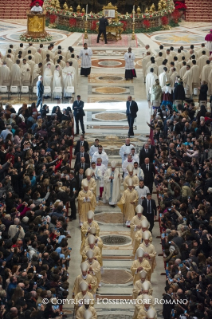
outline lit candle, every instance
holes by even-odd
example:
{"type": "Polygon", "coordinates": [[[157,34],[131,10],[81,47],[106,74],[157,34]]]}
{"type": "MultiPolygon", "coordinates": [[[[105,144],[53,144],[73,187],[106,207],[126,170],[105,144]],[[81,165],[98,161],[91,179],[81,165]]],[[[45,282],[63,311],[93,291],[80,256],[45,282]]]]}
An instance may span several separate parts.
{"type": "Polygon", "coordinates": [[[135,22],[135,4],[133,7],[133,22],[135,22]]]}
{"type": "Polygon", "coordinates": [[[86,20],[87,22],[88,9],[88,3],[86,6],[86,20]]]}

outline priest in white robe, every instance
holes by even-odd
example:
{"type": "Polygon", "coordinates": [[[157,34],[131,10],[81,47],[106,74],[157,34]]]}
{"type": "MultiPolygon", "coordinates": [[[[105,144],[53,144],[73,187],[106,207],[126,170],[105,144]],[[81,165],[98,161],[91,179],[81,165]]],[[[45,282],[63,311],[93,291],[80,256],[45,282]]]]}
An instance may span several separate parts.
{"type": "Polygon", "coordinates": [[[143,58],[142,62],[143,74],[144,78],[144,82],[145,84],[146,73],[146,69],[147,65],[151,58],[150,52],[147,52],[147,55],[143,58]]]}
{"type": "Polygon", "coordinates": [[[192,82],[193,86],[195,85],[199,85],[200,83],[200,69],[198,65],[196,64],[196,60],[192,60],[192,64],[193,64],[191,68],[192,78],[192,82]]]}
{"type": "Polygon", "coordinates": [[[124,56],[125,62],[125,78],[126,80],[130,79],[134,79],[132,78],[136,77],[136,73],[134,64],[135,56],[133,52],[132,54],[132,50],[130,46],[128,49],[128,53],[127,51],[124,56]]]}
{"type": "Polygon", "coordinates": [[[72,67],[70,62],[66,62],[66,66],[62,71],[63,84],[64,90],[64,96],[66,96],[66,93],[67,87],[73,87],[75,93],[75,69],[72,67]]]}
{"type": "Polygon", "coordinates": [[[91,49],[87,47],[87,43],[84,43],[84,47],[80,52],[80,53],[78,57],[79,58],[81,59],[81,72],[80,74],[85,76],[86,77],[90,74],[91,70],[91,61],[92,51],[91,49]]]}
{"type": "Polygon", "coordinates": [[[149,73],[147,74],[146,79],[146,92],[147,100],[150,101],[150,90],[153,86],[155,83],[156,78],[157,80],[157,76],[154,72],[154,70],[155,69],[151,68],[149,73]]]}
{"type": "Polygon", "coordinates": [[[183,77],[185,74],[187,70],[187,66],[185,61],[184,60],[182,65],[183,65],[181,68],[179,73],[180,77],[180,78],[184,78],[183,77]]]}
{"type": "Polygon", "coordinates": [[[98,202],[99,200],[102,196],[103,191],[104,187],[104,174],[106,170],[106,168],[104,164],[101,164],[101,158],[98,158],[98,167],[95,161],[91,163],[91,168],[92,174],[91,176],[95,179],[96,185],[96,201],[98,202]]]}
{"type": "Polygon", "coordinates": [[[9,54],[5,57],[4,61],[5,61],[7,65],[10,69],[10,71],[13,65],[13,60],[12,60],[10,55],[9,54]]]}
{"type": "Polygon", "coordinates": [[[133,144],[130,143],[130,139],[128,138],[126,138],[125,143],[125,144],[121,146],[119,153],[120,157],[121,155],[122,161],[122,165],[123,163],[127,157],[131,152],[131,149],[134,147],[133,144]]]}
{"type": "Polygon", "coordinates": [[[207,57],[205,50],[204,52],[203,50],[204,54],[198,58],[197,63],[199,65],[200,71],[200,75],[201,73],[203,68],[206,64],[207,59],[208,61],[208,55],[207,57]]]}
{"type": "Polygon", "coordinates": [[[116,163],[117,162],[113,161],[111,163],[111,168],[108,168],[106,171],[104,175],[104,202],[109,202],[109,205],[113,207],[115,207],[115,206],[118,201],[120,197],[121,177],[121,175],[118,168],[116,168],[116,163]]]}
{"type": "Polygon", "coordinates": [[[32,86],[35,86],[38,80],[38,76],[42,75],[40,76],[42,76],[43,72],[42,63],[38,63],[40,64],[36,64],[34,67],[32,75],[32,86]]]}
{"type": "Polygon", "coordinates": [[[62,85],[62,78],[60,74],[60,70],[58,65],[56,65],[56,66],[53,77],[52,89],[53,95],[56,98],[61,98],[62,94],[63,93],[54,92],[56,87],[62,87],[60,88],[64,87],[62,85]]]}
{"type": "Polygon", "coordinates": [[[90,147],[89,154],[91,158],[92,158],[95,152],[98,152],[99,144],[99,140],[100,139],[96,138],[94,144],[90,147]]]}
{"type": "Polygon", "coordinates": [[[169,75],[167,67],[165,67],[164,66],[163,71],[159,76],[159,81],[161,88],[165,86],[167,81],[170,81],[170,75],[169,75]]]}
{"type": "Polygon", "coordinates": [[[15,64],[12,66],[11,73],[11,85],[17,86],[21,86],[21,78],[22,74],[20,66],[20,62],[18,59],[15,64]]]}
{"type": "Polygon", "coordinates": [[[191,95],[192,93],[192,74],[190,68],[190,67],[188,64],[186,68],[187,69],[186,73],[184,75],[182,80],[183,80],[184,85],[186,92],[186,94],[191,95]]]}
{"type": "Polygon", "coordinates": [[[200,76],[201,80],[202,83],[204,81],[208,83],[208,79],[210,72],[212,68],[212,66],[210,60],[208,60],[207,59],[206,64],[207,65],[203,66],[202,71],[200,76]]]}
{"type": "Polygon", "coordinates": [[[211,95],[212,93],[212,70],[211,70],[209,75],[208,78],[208,94],[211,95]]]}
{"type": "Polygon", "coordinates": [[[43,80],[43,85],[46,86],[50,86],[52,89],[52,82],[53,74],[51,69],[51,65],[52,64],[48,63],[46,68],[44,69],[43,80]]]}
{"type": "Polygon", "coordinates": [[[148,187],[144,185],[144,181],[142,180],[139,181],[139,186],[136,186],[135,189],[137,191],[138,197],[138,204],[142,205],[144,199],[147,198],[147,194],[151,193],[150,192],[149,188],[148,187]]]}
{"type": "Polygon", "coordinates": [[[176,72],[176,68],[172,68],[170,75],[170,83],[171,87],[175,88],[174,87],[176,81],[176,77],[178,76],[177,70],[176,72]]]}
{"type": "Polygon", "coordinates": [[[78,67],[78,61],[74,56],[74,54],[72,54],[70,59],[69,57],[67,61],[72,63],[72,65],[75,69],[76,73],[75,71],[76,80],[76,83],[78,83],[78,69],[79,65],[78,67]]]}
{"type": "Polygon", "coordinates": [[[26,60],[27,59],[23,59],[23,63],[21,67],[21,81],[22,85],[30,86],[31,82],[31,69],[29,65],[26,60]]]}
{"type": "Polygon", "coordinates": [[[103,147],[100,145],[99,144],[98,151],[93,154],[92,161],[97,163],[97,158],[101,158],[102,160],[102,164],[104,164],[106,168],[108,165],[108,157],[105,151],[103,151],[103,147]]]}
{"type": "Polygon", "coordinates": [[[133,161],[132,156],[133,155],[129,154],[126,159],[123,163],[122,165],[122,169],[124,173],[124,178],[128,175],[128,171],[127,168],[129,164],[134,164],[134,159],[133,161]]]}
{"type": "Polygon", "coordinates": [[[6,62],[3,62],[2,66],[0,68],[0,85],[10,86],[11,80],[11,73],[10,69],[6,64],[6,62]]]}

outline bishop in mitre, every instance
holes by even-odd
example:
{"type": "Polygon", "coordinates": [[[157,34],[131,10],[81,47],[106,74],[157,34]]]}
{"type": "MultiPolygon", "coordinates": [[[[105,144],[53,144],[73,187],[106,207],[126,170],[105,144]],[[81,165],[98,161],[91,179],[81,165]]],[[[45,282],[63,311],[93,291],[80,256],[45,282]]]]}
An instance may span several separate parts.
{"type": "Polygon", "coordinates": [[[152,287],[151,282],[147,280],[147,272],[144,270],[143,270],[139,272],[140,278],[141,279],[137,280],[133,286],[133,299],[136,299],[140,294],[144,293],[144,289],[143,284],[148,282],[149,286],[148,292],[151,296],[153,291],[152,287]]]}
{"type": "Polygon", "coordinates": [[[147,273],[147,278],[150,277],[151,269],[150,263],[145,259],[144,258],[144,251],[143,249],[139,247],[136,252],[136,258],[133,262],[132,267],[131,265],[131,270],[133,278],[133,283],[134,285],[136,281],[140,279],[140,271],[145,270],[147,273]]]}
{"type": "Polygon", "coordinates": [[[81,242],[80,254],[82,254],[83,251],[86,246],[86,249],[89,245],[88,240],[90,235],[93,235],[95,238],[95,245],[98,246],[102,254],[102,252],[103,242],[101,238],[100,237],[96,235],[96,229],[95,227],[91,227],[91,229],[90,229],[87,237],[84,237],[84,241],[81,242]]]}
{"type": "Polygon", "coordinates": [[[79,285],[80,285],[80,290],[82,290],[78,293],[76,295],[74,299],[75,308],[76,310],[83,305],[83,299],[86,295],[88,297],[92,306],[94,305],[95,301],[94,297],[92,293],[88,291],[88,284],[85,280],[81,281],[79,285]]]}
{"type": "MultiPolygon", "coordinates": [[[[156,251],[154,246],[151,242],[150,244],[150,236],[149,231],[145,231],[143,234],[143,243],[140,244],[139,248],[142,248],[144,252],[144,258],[150,263],[151,267],[151,274],[153,273],[156,266],[156,251]]],[[[151,280],[151,276],[150,274],[149,280],[151,280]]]]}
{"type": "Polygon", "coordinates": [[[81,229],[81,237],[82,239],[87,237],[90,232],[91,234],[91,228],[95,228],[96,230],[96,232],[95,232],[98,237],[99,235],[100,229],[98,224],[95,220],[94,222],[94,212],[91,210],[89,210],[87,214],[87,220],[84,222],[83,223],[81,229]]]}
{"type": "Polygon", "coordinates": [[[88,274],[90,274],[97,282],[97,287],[100,287],[101,285],[101,267],[100,263],[96,260],[94,259],[94,255],[93,250],[89,249],[86,254],[87,255],[87,259],[84,261],[87,263],[88,267],[88,274]]]}
{"type": "Polygon", "coordinates": [[[131,219],[130,224],[131,232],[132,244],[134,248],[134,243],[135,235],[139,232],[143,233],[142,232],[142,228],[141,223],[143,220],[147,220],[145,216],[142,214],[144,209],[143,208],[140,204],[136,206],[135,210],[137,214],[131,219]]]}
{"type": "Polygon", "coordinates": [[[76,319],[97,319],[97,314],[95,309],[90,303],[89,296],[85,295],[83,299],[83,305],[77,310],[76,315],[76,319]]]}
{"type": "Polygon", "coordinates": [[[154,307],[154,301],[151,295],[147,294],[143,294],[137,298],[137,303],[135,309],[134,318],[139,319],[157,319],[157,313],[154,307]]]}
{"type": "Polygon", "coordinates": [[[91,210],[92,211],[96,210],[95,209],[96,203],[96,199],[92,191],[88,190],[88,182],[86,179],[82,181],[82,187],[83,189],[79,192],[78,197],[78,209],[80,226],[82,226],[85,221],[86,223],[87,219],[87,212],[91,210]]]}
{"type": "Polygon", "coordinates": [[[86,262],[82,262],[84,263],[81,263],[81,274],[76,277],[74,284],[72,295],[73,298],[79,293],[81,292],[80,285],[80,284],[82,281],[86,281],[88,285],[88,289],[93,295],[96,294],[97,286],[97,282],[94,277],[93,277],[89,274],[88,273],[88,266],[86,262]]]}
{"type": "Polygon", "coordinates": [[[121,175],[118,168],[116,168],[116,164],[117,165],[115,161],[112,161],[111,164],[111,168],[108,168],[105,173],[104,176],[104,201],[110,202],[109,203],[109,205],[113,207],[115,207],[116,204],[120,197],[121,177],[121,175]]]}
{"type": "Polygon", "coordinates": [[[135,187],[139,185],[139,180],[137,176],[132,174],[134,173],[133,172],[134,168],[133,164],[128,164],[127,168],[128,174],[124,179],[123,186],[124,184],[124,187],[125,191],[128,187],[128,181],[131,179],[133,183],[133,187],[135,187]]]}
{"type": "Polygon", "coordinates": [[[148,231],[150,236],[149,239],[151,244],[152,240],[152,235],[150,231],[149,230],[150,225],[148,220],[147,219],[143,219],[141,222],[141,228],[140,230],[136,232],[134,240],[133,253],[134,255],[139,246],[142,242],[143,238],[143,233],[146,231],[148,231]]]}
{"type": "Polygon", "coordinates": [[[133,186],[133,181],[132,179],[128,179],[128,188],[124,191],[119,203],[119,205],[122,204],[123,206],[123,210],[121,206],[122,212],[123,213],[126,221],[126,226],[130,227],[130,221],[135,215],[135,208],[137,205],[138,199],[138,195],[133,186]]]}
{"type": "Polygon", "coordinates": [[[85,181],[87,181],[88,185],[88,190],[91,191],[92,191],[92,192],[95,196],[96,198],[96,183],[94,178],[90,176],[92,176],[92,171],[89,167],[87,170],[86,168],[85,174],[86,178],[82,180],[82,182],[85,181]]]}
{"type": "Polygon", "coordinates": [[[94,259],[96,259],[100,264],[102,268],[103,263],[102,262],[102,255],[99,247],[94,244],[96,244],[95,242],[95,238],[91,233],[88,238],[88,246],[84,248],[83,252],[82,253],[82,262],[86,260],[87,258],[87,252],[90,250],[92,250],[94,255],[94,259]]]}

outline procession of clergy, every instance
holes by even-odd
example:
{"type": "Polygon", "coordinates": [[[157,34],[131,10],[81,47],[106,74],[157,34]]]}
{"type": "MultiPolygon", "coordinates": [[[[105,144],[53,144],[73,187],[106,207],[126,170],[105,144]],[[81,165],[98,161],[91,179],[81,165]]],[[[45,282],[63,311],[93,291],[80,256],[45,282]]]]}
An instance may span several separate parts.
{"type": "Polygon", "coordinates": [[[158,55],[154,57],[148,44],[146,47],[146,52],[142,62],[143,73],[146,84],[146,92],[147,100],[152,102],[152,105],[156,108],[160,106],[161,100],[161,93],[173,93],[175,85],[179,80],[183,85],[185,92],[188,97],[194,93],[194,88],[199,89],[200,84],[208,84],[208,95],[212,95],[212,66],[211,62],[212,58],[206,44],[201,44],[201,47],[195,47],[191,45],[189,50],[185,51],[183,45],[175,51],[173,47],[166,49],[160,44],[158,55]]]}
{"type": "MultiPolygon", "coordinates": [[[[134,319],[154,319],[157,317],[152,295],[151,277],[156,265],[156,251],[152,241],[152,236],[149,230],[150,225],[147,219],[143,214],[142,201],[150,195],[148,187],[144,185],[144,171],[137,165],[139,160],[134,148],[128,137],[125,144],[120,149],[119,153],[122,159],[122,169],[119,168],[116,161],[111,161],[111,167],[108,167],[108,157],[97,139],[90,149],[89,153],[91,160],[91,167],[85,170],[85,178],[81,179],[82,188],[78,195],[78,206],[79,220],[81,228],[81,242],[80,253],[82,257],[81,272],[75,280],[73,291],[73,296],[75,303],[76,319],[93,319],[97,318],[95,304],[97,291],[101,285],[101,275],[103,271],[103,265],[102,254],[103,242],[99,236],[100,229],[94,214],[96,203],[101,199],[104,203],[108,203],[113,208],[116,204],[121,207],[126,224],[131,230],[131,234],[133,250],[132,252],[136,259],[132,263],[131,270],[133,278],[133,289],[132,296],[135,306],[134,319]],[[124,189],[121,195],[121,185],[122,181],[124,189]],[[122,180],[123,172],[125,178],[122,180]]],[[[79,167],[79,179],[83,172],[81,168],[85,167],[84,156],[79,167]]],[[[85,151],[84,146],[80,146],[80,151],[85,157],[85,151]]]]}

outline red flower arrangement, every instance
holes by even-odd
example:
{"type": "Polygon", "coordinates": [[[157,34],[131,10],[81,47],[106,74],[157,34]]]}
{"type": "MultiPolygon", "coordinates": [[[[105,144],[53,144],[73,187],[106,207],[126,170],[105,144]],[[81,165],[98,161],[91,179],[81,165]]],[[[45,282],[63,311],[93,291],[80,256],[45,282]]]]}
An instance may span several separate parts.
{"type": "Polygon", "coordinates": [[[175,23],[179,23],[178,22],[180,15],[179,11],[177,10],[176,10],[172,13],[172,17],[175,23]]]}
{"type": "Polygon", "coordinates": [[[51,24],[54,24],[56,20],[57,16],[58,15],[51,14],[49,20],[51,24]]]}
{"type": "Polygon", "coordinates": [[[74,18],[70,18],[69,21],[70,27],[75,27],[76,25],[76,19],[74,18]]]}
{"type": "Polygon", "coordinates": [[[148,29],[150,26],[150,21],[148,20],[143,20],[143,24],[146,29],[148,29]]]}
{"type": "Polygon", "coordinates": [[[186,5],[184,5],[186,4],[179,1],[176,1],[175,4],[175,10],[183,10],[187,9],[186,5]]]}
{"type": "Polygon", "coordinates": [[[96,30],[97,22],[96,20],[93,20],[91,24],[91,30],[96,30]]]}
{"type": "Polygon", "coordinates": [[[124,25],[122,26],[124,31],[126,30],[127,26],[127,21],[123,20],[121,21],[120,19],[120,22],[124,25]]]}
{"type": "Polygon", "coordinates": [[[168,25],[168,20],[167,16],[165,16],[161,17],[162,26],[163,25],[165,25],[163,26],[168,25]]]}

